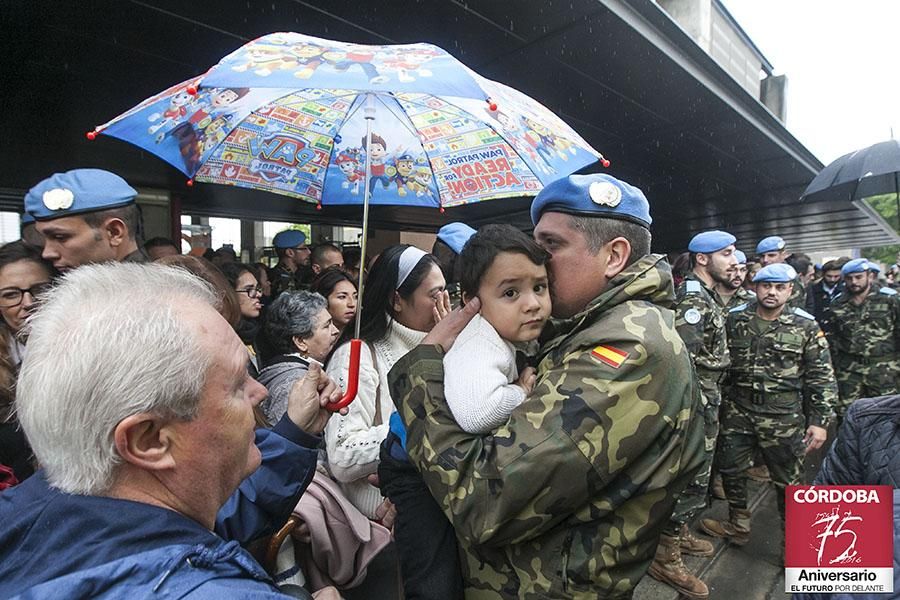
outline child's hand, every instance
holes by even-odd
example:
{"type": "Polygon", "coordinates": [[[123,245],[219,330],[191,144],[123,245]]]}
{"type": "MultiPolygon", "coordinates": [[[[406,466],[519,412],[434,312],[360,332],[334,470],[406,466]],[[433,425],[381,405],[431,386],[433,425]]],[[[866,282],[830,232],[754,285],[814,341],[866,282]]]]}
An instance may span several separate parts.
{"type": "Polygon", "coordinates": [[[536,370],[532,367],[526,367],[520,374],[515,384],[521,386],[525,391],[526,395],[530,395],[536,382],[536,370]]]}

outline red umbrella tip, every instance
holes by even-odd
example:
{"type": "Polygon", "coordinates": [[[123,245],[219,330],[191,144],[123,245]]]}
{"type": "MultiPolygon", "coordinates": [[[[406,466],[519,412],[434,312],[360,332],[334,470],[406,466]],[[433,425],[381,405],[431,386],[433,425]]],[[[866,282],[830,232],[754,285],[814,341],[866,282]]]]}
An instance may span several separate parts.
{"type": "Polygon", "coordinates": [[[95,131],[90,131],[86,133],[86,138],[89,140],[93,140],[97,137],[97,132],[95,131]]]}
{"type": "Polygon", "coordinates": [[[439,212],[443,214],[445,212],[445,208],[442,206],[439,208],[439,212]]]}
{"type": "Polygon", "coordinates": [[[610,165],[611,164],[609,160],[605,158],[603,158],[601,162],[604,168],[608,168],[610,165]]]}
{"type": "Polygon", "coordinates": [[[197,94],[198,89],[196,85],[192,84],[187,87],[186,91],[189,95],[193,96],[197,94]]]}
{"type": "Polygon", "coordinates": [[[317,203],[316,208],[316,210],[322,210],[322,206],[321,203],[317,203]]]}
{"type": "Polygon", "coordinates": [[[492,101],[493,100],[487,99],[488,104],[488,108],[490,112],[495,112],[499,109],[497,103],[492,101]]]}
{"type": "Polygon", "coordinates": [[[193,187],[194,183],[194,181],[193,179],[189,179],[186,181],[186,185],[189,187],[193,187]]]}

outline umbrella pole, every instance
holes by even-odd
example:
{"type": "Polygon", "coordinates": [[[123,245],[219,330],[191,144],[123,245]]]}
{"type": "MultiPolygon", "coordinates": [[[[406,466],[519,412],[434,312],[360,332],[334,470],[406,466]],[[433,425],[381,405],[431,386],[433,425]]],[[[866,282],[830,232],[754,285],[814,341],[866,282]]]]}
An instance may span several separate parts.
{"type": "Polygon", "coordinates": [[[372,94],[367,94],[364,110],[364,115],[366,122],[366,159],[364,185],[363,226],[362,237],[360,245],[360,264],[358,284],[358,298],[354,332],[354,338],[350,340],[350,352],[347,387],[342,398],[335,402],[326,404],[325,408],[333,412],[337,411],[347,406],[355,399],[358,389],[360,358],[362,342],[360,338],[361,317],[364,287],[364,277],[368,232],[368,218],[369,214],[371,157],[370,149],[371,141],[371,125],[375,115],[374,100],[372,94]]]}
{"type": "Polygon", "coordinates": [[[360,247],[360,265],[358,279],[358,297],[355,323],[354,338],[359,339],[360,335],[361,319],[365,280],[364,274],[365,270],[368,233],[371,167],[371,154],[370,150],[372,122],[375,115],[374,97],[367,93],[364,110],[364,116],[366,124],[366,153],[364,187],[364,197],[362,226],[362,235],[360,247]]]}

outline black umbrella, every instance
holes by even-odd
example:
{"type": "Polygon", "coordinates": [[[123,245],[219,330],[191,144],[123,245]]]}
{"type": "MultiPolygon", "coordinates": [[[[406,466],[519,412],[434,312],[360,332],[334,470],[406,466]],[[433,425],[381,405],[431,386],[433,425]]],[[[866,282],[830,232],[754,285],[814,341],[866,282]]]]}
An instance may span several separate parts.
{"type": "Polygon", "coordinates": [[[834,200],[847,200],[854,201],[873,196],[893,193],[897,195],[898,211],[898,229],[900,229],[900,142],[891,139],[842,156],[828,165],[816,176],[803,193],[802,200],[812,202],[834,200]]]}

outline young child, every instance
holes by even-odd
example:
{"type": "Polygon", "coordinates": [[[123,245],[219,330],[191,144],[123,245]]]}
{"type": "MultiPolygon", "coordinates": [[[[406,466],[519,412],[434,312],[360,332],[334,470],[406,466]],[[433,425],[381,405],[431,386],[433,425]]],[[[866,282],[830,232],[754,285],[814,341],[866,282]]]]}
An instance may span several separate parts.
{"type": "Polygon", "coordinates": [[[464,303],[476,296],[481,300],[481,310],[461,333],[444,358],[445,396],[454,418],[463,430],[470,433],[487,433],[505,423],[513,409],[521,404],[535,383],[535,370],[529,366],[519,374],[516,363],[516,349],[524,350],[527,344],[537,339],[550,315],[551,307],[545,263],[549,256],[530,236],[509,225],[487,225],[479,230],[468,240],[459,257],[462,264],[460,285],[464,303]]]}

